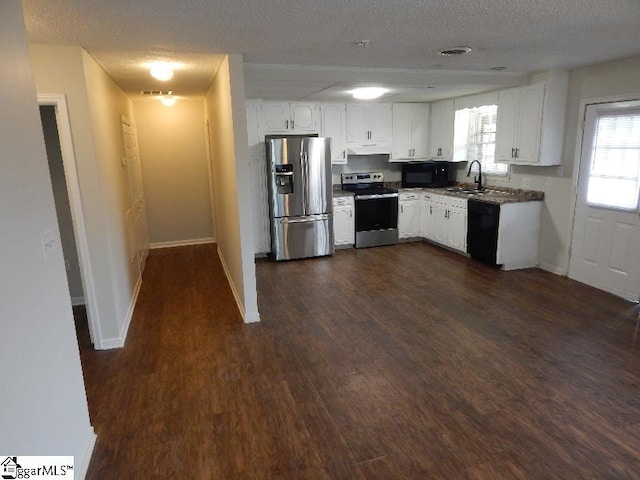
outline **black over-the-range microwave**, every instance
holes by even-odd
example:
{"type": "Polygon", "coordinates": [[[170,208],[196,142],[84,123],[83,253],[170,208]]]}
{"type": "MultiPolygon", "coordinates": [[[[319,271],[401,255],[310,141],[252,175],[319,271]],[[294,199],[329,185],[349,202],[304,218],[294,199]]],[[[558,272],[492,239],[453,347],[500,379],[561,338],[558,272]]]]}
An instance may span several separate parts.
{"type": "Polygon", "coordinates": [[[448,185],[449,181],[449,166],[447,162],[414,162],[402,164],[402,188],[423,187],[444,187],[448,185]]]}

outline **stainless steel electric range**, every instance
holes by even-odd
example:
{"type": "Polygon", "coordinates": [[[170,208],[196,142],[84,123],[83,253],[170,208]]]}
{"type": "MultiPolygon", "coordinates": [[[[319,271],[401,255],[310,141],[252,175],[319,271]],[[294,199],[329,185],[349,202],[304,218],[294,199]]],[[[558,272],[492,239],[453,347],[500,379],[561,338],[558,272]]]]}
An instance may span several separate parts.
{"type": "Polygon", "coordinates": [[[355,248],[361,248],[394,244],[398,242],[398,190],[384,186],[384,177],[382,172],[371,172],[369,173],[350,173],[341,175],[342,190],[354,192],[355,202],[355,229],[356,233],[355,248]]]}

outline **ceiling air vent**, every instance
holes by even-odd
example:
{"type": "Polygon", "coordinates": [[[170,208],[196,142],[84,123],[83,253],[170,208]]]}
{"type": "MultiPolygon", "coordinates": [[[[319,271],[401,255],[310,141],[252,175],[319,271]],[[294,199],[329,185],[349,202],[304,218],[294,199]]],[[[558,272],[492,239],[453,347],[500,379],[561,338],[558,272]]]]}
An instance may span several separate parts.
{"type": "Polygon", "coordinates": [[[438,50],[437,53],[442,56],[452,56],[463,55],[469,53],[472,49],[467,46],[455,46],[457,47],[452,47],[438,50]]]}
{"type": "Polygon", "coordinates": [[[163,96],[172,95],[172,90],[143,90],[142,89],[141,94],[145,95],[154,96],[163,96]]]}

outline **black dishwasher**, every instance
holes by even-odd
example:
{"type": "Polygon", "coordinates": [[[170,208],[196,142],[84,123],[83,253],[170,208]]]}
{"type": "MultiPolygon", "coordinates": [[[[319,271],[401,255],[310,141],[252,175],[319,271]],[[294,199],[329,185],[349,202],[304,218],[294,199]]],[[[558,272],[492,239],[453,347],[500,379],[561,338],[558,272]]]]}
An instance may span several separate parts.
{"type": "Polygon", "coordinates": [[[479,200],[473,199],[468,199],[468,225],[467,238],[468,252],[472,258],[476,259],[485,263],[496,266],[497,264],[497,251],[498,231],[500,211],[500,205],[479,200]]]}

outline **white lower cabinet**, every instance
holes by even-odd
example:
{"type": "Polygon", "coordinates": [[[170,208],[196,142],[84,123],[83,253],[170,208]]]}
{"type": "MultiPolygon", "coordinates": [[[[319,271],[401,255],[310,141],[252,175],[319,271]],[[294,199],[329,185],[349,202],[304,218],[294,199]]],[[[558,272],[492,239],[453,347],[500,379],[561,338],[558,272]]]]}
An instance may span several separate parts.
{"type": "Polygon", "coordinates": [[[255,254],[262,254],[269,253],[271,249],[267,182],[267,168],[264,156],[251,156],[249,160],[252,185],[252,193],[254,244],[254,250],[255,254]]]}
{"type": "Polygon", "coordinates": [[[426,211],[427,207],[430,212],[422,211],[424,237],[451,248],[462,252],[466,252],[467,246],[466,235],[467,237],[467,204],[466,199],[453,198],[444,196],[431,194],[427,201],[423,196],[423,207],[426,211]]]}
{"type": "Polygon", "coordinates": [[[421,205],[419,193],[413,192],[399,191],[398,214],[398,235],[400,239],[416,238],[421,236],[421,205]]]}
{"type": "Polygon", "coordinates": [[[434,211],[434,205],[432,199],[432,194],[428,193],[423,193],[421,201],[421,211],[420,234],[421,237],[434,241],[436,236],[436,217],[434,211]]]}
{"type": "Polygon", "coordinates": [[[354,204],[354,200],[353,196],[341,196],[333,198],[333,213],[334,235],[334,242],[335,246],[349,246],[355,244],[355,227],[354,204]]]}

